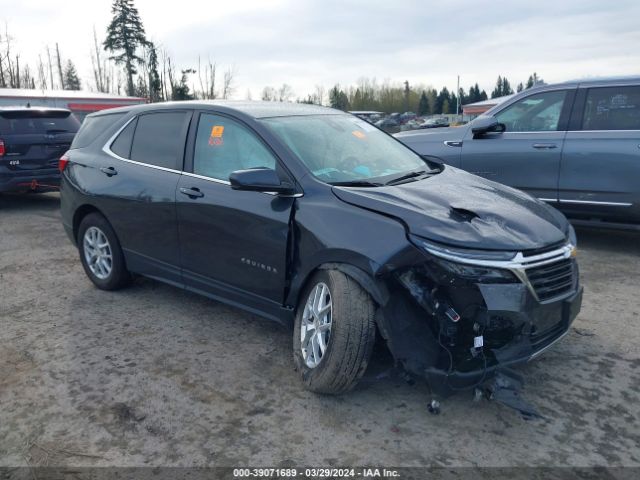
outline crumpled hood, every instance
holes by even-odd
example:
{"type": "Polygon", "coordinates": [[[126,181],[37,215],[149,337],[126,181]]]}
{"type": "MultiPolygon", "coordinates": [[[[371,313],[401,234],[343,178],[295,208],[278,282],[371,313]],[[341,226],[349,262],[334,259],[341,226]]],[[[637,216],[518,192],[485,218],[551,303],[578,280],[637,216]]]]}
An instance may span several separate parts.
{"type": "Polygon", "coordinates": [[[442,173],[422,180],[399,185],[373,188],[359,187],[333,187],[334,194],[344,202],[399,219],[406,225],[410,233],[441,243],[466,248],[477,249],[518,251],[542,248],[565,240],[569,223],[560,212],[520,191],[482,178],[452,167],[447,166],[442,173]]]}

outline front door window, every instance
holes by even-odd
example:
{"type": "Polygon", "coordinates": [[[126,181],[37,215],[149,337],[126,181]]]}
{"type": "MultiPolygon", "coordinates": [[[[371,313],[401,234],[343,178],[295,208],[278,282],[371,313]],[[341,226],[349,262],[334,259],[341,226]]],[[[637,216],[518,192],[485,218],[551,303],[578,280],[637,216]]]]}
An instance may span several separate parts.
{"type": "Polygon", "coordinates": [[[506,127],[506,132],[525,132],[554,131],[558,130],[559,121],[567,94],[567,90],[562,91],[555,91],[545,92],[529,96],[518,101],[495,115],[498,122],[503,123],[506,127]]]}
{"type": "Polygon", "coordinates": [[[233,171],[261,167],[275,169],[276,163],[275,157],[253,132],[236,121],[223,116],[211,114],[202,114],[199,121],[195,144],[193,173],[224,181],[229,181],[229,176],[233,171]]]}

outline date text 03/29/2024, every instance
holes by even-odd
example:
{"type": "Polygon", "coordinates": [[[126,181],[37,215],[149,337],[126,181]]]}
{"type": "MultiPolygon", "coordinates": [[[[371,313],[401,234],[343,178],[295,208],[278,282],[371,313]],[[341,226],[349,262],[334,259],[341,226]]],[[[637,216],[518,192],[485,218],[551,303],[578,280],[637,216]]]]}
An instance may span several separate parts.
{"type": "Polygon", "coordinates": [[[303,469],[289,468],[239,468],[233,470],[233,474],[234,478],[259,478],[280,477],[291,478],[293,477],[306,478],[399,478],[400,474],[397,470],[382,468],[307,468],[303,469]]]}

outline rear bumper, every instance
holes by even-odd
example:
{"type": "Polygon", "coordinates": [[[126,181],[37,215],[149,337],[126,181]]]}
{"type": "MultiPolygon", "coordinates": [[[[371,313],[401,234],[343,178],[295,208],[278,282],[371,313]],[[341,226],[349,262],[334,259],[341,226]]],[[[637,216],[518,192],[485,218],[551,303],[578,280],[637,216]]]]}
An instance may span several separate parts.
{"type": "Polygon", "coordinates": [[[29,191],[36,191],[40,192],[49,191],[58,191],[60,184],[60,172],[55,168],[48,169],[17,171],[4,171],[0,173],[0,192],[29,191]]]}

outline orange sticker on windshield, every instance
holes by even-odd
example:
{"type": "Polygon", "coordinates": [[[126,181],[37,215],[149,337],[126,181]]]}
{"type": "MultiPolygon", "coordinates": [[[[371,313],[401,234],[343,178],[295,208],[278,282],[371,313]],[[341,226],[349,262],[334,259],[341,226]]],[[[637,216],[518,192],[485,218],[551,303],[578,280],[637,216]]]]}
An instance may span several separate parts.
{"type": "Polygon", "coordinates": [[[362,132],[358,130],[354,131],[352,131],[352,134],[356,137],[360,139],[362,139],[366,138],[366,135],[362,132]]]}

